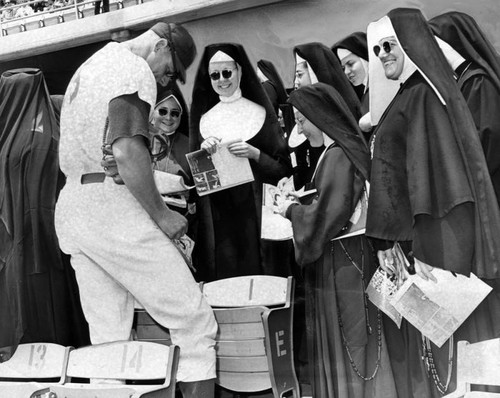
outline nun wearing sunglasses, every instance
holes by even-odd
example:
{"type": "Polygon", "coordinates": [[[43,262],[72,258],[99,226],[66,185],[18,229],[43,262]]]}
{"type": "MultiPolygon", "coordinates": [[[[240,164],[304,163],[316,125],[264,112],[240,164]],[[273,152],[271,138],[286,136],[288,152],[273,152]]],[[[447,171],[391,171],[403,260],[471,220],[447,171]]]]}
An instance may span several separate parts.
{"type": "Polygon", "coordinates": [[[186,185],[192,185],[192,178],[189,166],[185,156],[189,151],[189,128],[188,111],[182,95],[180,91],[175,83],[170,83],[164,91],[160,92],[150,122],[151,126],[150,130],[154,133],[152,143],[152,149],[154,169],[182,176],[186,185]]]}
{"type": "Polygon", "coordinates": [[[276,267],[282,267],[283,261],[279,261],[267,246],[270,242],[260,241],[262,194],[262,183],[268,183],[276,185],[280,179],[291,174],[291,167],[285,141],[281,137],[280,126],[275,112],[242,45],[230,43],[221,43],[207,46],[202,56],[195,80],[192,98],[190,133],[190,150],[204,149],[211,153],[215,152],[219,143],[236,141],[228,146],[229,151],[235,156],[248,158],[254,177],[254,181],[201,197],[197,203],[200,229],[197,233],[198,238],[197,247],[200,257],[204,259],[204,265],[198,269],[198,276],[206,281],[235,276],[277,273],[276,267]]]}

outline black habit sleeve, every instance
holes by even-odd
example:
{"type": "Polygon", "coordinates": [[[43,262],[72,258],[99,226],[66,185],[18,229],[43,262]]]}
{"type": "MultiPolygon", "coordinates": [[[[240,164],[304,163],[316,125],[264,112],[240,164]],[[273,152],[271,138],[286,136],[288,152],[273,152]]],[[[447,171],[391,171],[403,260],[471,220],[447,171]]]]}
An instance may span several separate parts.
{"type": "Polygon", "coordinates": [[[336,236],[348,222],[360,197],[364,184],[364,180],[347,157],[341,147],[335,147],[328,149],[320,163],[314,181],[318,194],[311,204],[294,206],[291,211],[291,219],[294,233],[295,251],[296,260],[301,265],[309,264],[317,260],[322,254],[327,243],[336,236]]]}

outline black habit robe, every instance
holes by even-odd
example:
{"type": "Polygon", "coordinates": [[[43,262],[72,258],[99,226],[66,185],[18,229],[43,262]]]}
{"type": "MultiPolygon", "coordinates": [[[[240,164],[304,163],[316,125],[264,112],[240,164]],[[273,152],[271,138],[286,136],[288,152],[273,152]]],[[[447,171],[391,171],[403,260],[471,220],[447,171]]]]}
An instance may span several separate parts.
{"type": "MultiPolygon", "coordinates": [[[[360,102],[353,87],[345,75],[338,59],[328,47],[321,43],[315,42],[298,45],[294,49],[294,54],[298,55],[307,62],[309,66],[314,72],[319,82],[325,83],[335,88],[338,92],[342,93],[343,98],[351,112],[358,121],[362,115],[360,102]]],[[[308,139],[294,150],[296,157],[297,165],[294,169],[294,184],[297,189],[302,187],[311,180],[314,171],[318,160],[323,150],[323,147],[315,148],[310,145],[308,139]]]]}
{"type": "MultiPolygon", "coordinates": [[[[374,131],[373,156],[370,180],[371,184],[366,235],[389,241],[411,241],[415,257],[433,266],[469,276],[470,271],[495,288],[454,334],[454,347],[450,349],[455,353],[448,392],[455,390],[456,372],[456,343],[460,340],[475,342],[499,336],[500,324],[499,320],[500,302],[498,278],[500,274],[500,246],[498,242],[500,219],[498,207],[476,130],[468,108],[452,76],[452,72],[420,11],[415,9],[395,9],[388,14],[398,39],[405,52],[418,68],[403,84],[374,131]],[[441,102],[429,81],[440,94],[447,105],[441,102]]],[[[388,339],[388,346],[399,397],[441,397],[422,359],[420,332],[404,320],[400,330],[387,318],[384,324],[388,339]]],[[[441,383],[446,384],[448,369],[449,342],[438,348],[431,343],[434,361],[441,383]]]]}
{"type": "Polygon", "coordinates": [[[368,281],[376,266],[374,254],[365,236],[361,235],[333,241],[346,227],[363,192],[366,178],[369,172],[369,153],[356,121],[338,92],[326,84],[318,83],[297,90],[290,95],[290,103],[335,142],[327,147],[318,163],[313,182],[318,194],[310,203],[291,206],[286,214],[292,221],[296,259],[305,271],[305,288],[310,377],[314,397],[387,398],[396,397],[392,373],[385,348],[378,351],[377,338],[384,340],[382,326],[375,306],[364,299],[363,276],[368,281]],[[368,377],[373,374],[380,358],[379,367],[372,381],[364,381],[359,377],[350,362],[348,350],[360,375],[368,377]],[[372,330],[368,333],[368,324],[372,330]]]}
{"type": "Polygon", "coordinates": [[[284,131],[286,134],[286,138],[290,134],[294,124],[294,116],[292,107],[287,102],[288,96],[282,80],[274,64],[270,61],[261,59],[256,63],[259,69],[268,80],[262,83],[264,89],[270,100],[277,115],[278,115],[278,110],[281,110],[284,122],[284,131]]]}
{"type": "Polygon", "coordinates": [[[500,112],[498,112],[500,105],[500,56],[476,22],[471,16],[460,12],[449,12],[433,18],[429,22],[431,28],[435,34],[455,49],[466,61],[455,70],[457,82],[470,110],[477,129],[486,159],[493,186],[500,205],[500,112]]]}
{"type": "Polygon", "coordinates": [[[50,342],[64,345],[81,346],[89,343],[88,326],[84,319],[79,300],[78,288],[68,257],[60,251],[54,225],[54,208],[59,191],[65,180],[59,169],[58,156],[59,126],[42,72],[36,69],[20,69],[4,72],[0,79],[0,285],[0,362],[9,358],[18,343],[41,342],[50,342]]]}
{"type": "MultiPolygon", "coordinates": [[[[261,226],[262,184],[267,183],[275,185],[282,178],[291,174],[291,166],[286,144],[281,135],[277,117],[242,46],[238,44],[224,43],[210,45],[206,47],[199,66],[194,85],[192,99],[190,133],[190,150],[198,150],[204,138],[200,135],[200,118],[219,102],[219,97],[212,88],[208,71],[209,61],[216,52],[220,50],[232,57],[242,69],[240,87],[243,97],[264,107],[266,111],[265,121],[259,132],[246,142],[261,151],[259,161],[249,160],[255,181],[201,197],[198,202],[199,224],[195,249],[199,261],[196,279],[206,281],[237,276],[257,274],[274,274],[279,272],[273,250],[263,250],[262,246],[266,243],[260,240],[261,226]],[[263,255],[272,257],[267,263],[263,255]]],[[[245,123],[245,115],[241,115],[241,123],[245,123]]]]}

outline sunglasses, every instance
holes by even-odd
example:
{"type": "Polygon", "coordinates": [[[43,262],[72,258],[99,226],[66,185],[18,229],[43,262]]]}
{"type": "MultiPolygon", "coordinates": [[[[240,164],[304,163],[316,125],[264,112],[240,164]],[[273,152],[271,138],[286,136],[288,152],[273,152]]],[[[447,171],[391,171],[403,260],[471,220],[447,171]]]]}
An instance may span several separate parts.
{"type": "Polygon", "coordinates": [[[215,81],[219,80],[221,76],[221,74],[224,79],[229,79],[232,77],[233,71],[235,69],[225,69],[221,71],[222,72],[217,71],[210,74],[210,78],[215,81]]]}
{"type": "Polygon", "coordinates": [[[179,118],[181,114],[181,111],[176,109],[170,110],[167,108],[163,108],[163,107],[158,109],[158,114],[163,117],[163,116],[167,116],[170,112],[170,116],[173,118],[179,118]]]}
{"type": "MultiPolygon", "coordinates": [[[[385,41],[382,44],[382,49],[383,49],[385,53],[390,53],[395,46],[399,45],[395,42],[385,41]]],[[[376,56],[378,57],[381,50],[381,48],[379,45],[375,45],[373,48],[373,50],[376,56]]]]}

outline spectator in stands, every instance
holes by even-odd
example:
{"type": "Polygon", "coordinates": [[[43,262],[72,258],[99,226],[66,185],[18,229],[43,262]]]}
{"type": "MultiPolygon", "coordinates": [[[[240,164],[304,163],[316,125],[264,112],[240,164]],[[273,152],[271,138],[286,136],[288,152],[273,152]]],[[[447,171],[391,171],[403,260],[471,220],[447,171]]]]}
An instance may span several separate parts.
{"type": "Polygon", "coordinates": [[[24,2],[24,5],[20,5],[15,11],[15,18],[20,18],[28,16],[34,14],[34,12],[32,8],[29,4],[25,4],[24,2]]]}
{"type": "MultiPolygon", "coordinates": [[[[102,0],[102,12],[104,13],[109,12],[109,0],[102,0]]],[[[101,10],[101,0],[97,0],[96,2],[95,0],[95,15],[100,14],[101,10]]]]}

